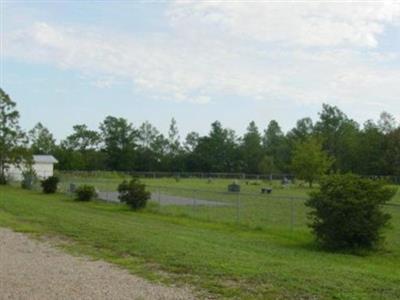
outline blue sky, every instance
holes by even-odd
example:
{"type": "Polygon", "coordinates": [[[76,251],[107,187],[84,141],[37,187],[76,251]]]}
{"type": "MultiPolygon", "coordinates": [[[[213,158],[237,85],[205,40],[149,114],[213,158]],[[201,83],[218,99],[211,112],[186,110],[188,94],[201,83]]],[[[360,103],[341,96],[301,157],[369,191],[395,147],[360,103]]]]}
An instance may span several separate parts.
{"type": "Polygon", "coordinates": [[[1,86],[17,103],[22,115],[21,124],[27,130],[40,121],[52,130],[57,138],[62,138],[69,134],[73,125],[85,123],[94,129],[108,115],[126,117],[136,126],[147,120],[165,132],[172,117],[176,118],[182,136],[192,130],[207,134],[211,122],[218,120],[241,135],[250,121],[254,120],[262,130],[270,120],[276,119],[286,131],[294,126],[297,119],[308,116],[315,119],[323,102],[337,105],[351,117],[362,123],[368,119],[377,119],[381,111],[388,111],[400,120],[400,1],[351,3],[340,1],[331,2],[305,1],[294,2],[258,1],[16,1],[1,1],[2,40],[1,62],[2,66],[1,86]]]}

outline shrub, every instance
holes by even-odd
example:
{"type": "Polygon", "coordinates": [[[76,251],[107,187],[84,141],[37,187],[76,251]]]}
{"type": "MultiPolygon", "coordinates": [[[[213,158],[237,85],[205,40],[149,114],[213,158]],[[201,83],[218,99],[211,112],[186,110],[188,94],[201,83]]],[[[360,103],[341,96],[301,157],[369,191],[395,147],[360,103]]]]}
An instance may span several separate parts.
{"type": "Polygon", "coordinates": [[[308,214],[311,221],[310,226],[316,236],[317,240],[323,247],[335,250],[351,250],[372,249],[379,245],[383,240],[382,229],[387,225],[390,215],[383,212],[381,206],[392,198],[395,194],[395,190],[385,187],[382,182],[363,179],[356,175],[349,174],[345,175],[333,175],[325,177],[321,180],[319,191],[311,193],[311,197],[305,204],[313,210],[308,214]]]}
{"type": "Polygon", "coordinates": [[[76,196],[76,200],[83,201],[89,201],[96,197],[97,195],[96,191],[94,187],[89,185],[81,185],[83,186],[79,186],[75,191],[76,196]]]}
{"type": "Polygon", "coordinates": [[[22,172],[22,177],[21,187],[24,189],[28,189],[28,190],[32,189],[37,180],[36,172],[31,168],[28,169],[22,172]]]}
{"type": "Polygon", "coordinates": [[[0,172],[0,185],[6,185],[8,183],[7,176],[5,174],[1,174],[0,172]]]}
{"type": "Polygon", "coordinates": [[[51,176],[41,182],[41,185],[44,193],[49,194],[55,193],[57,191],[59,180],[59,178],[55,176],[51,176]]]}
{"type": "Polygon", "coordinates": [[[118,188],[119,196],[120,201],[128,204],[131,208],[135,210],[143,208],[146,206],[147,202],[150,198],[150,192],[146,191],[145,184],[142,184],[139,179],[134,178],[129,182],[125,180],[120,184],[118,188]]]}

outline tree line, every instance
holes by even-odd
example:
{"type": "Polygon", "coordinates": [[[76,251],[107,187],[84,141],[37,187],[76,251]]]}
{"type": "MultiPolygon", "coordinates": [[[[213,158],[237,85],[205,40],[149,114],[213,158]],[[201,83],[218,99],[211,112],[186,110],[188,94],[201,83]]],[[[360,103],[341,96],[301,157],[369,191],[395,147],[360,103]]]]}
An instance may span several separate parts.
{"type": "Polygon", "coordinates": [[[163,134],[149,122],[135,126],[125,118],[107,116],[94,131],[84,124],[73,125],[71,134],[57,144],[52,132],[40,122],[25,134],[18,126],[19,116],[14,103],[4,91],[0,89],[0,144],[0,168],[4,165],[4,158],[14,156],[8,149],[15,151],[23,149],[35,154],[52,154],[59,160],[58,169],[65,170],[88,170],[193,172],[239,172],[257,174],[282,173],[298,173],[305,172],[319,174],[327,172],[351,172],[364,175],[400,175],[400,128],[393,116],[383,111],[377,121],[369,120],[360,125],[335,106],[324,104],[315,123],[310,117],[298,120],[294,128],[285,133],[276,120],[272,120],[261,130],[254,121],[250,122],[244,134],[240,136],[230,129],[225,127],[218,121],[213,122],[207,135],[191,132],[181,139],[176,121],[172,119],[167,135],[163,134]]]}

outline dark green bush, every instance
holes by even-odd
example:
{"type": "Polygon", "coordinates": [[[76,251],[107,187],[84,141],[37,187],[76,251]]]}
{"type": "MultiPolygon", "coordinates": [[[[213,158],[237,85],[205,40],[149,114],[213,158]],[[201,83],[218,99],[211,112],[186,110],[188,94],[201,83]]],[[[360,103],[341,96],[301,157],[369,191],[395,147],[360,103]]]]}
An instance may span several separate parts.
{"type": "Polygon", "coordinates": [[[44,193],[49,194],[55,193],[57,191],[59,180],[59,178],[55,176],[51,176],[41,182],[41,185],[44,193]]]}
{"type": "Polygon", "coordinates": [[[120,201],[128,204],[131,208],[135,210],[143,208],[146,206],[147,202],[150,198],[151,193],[146,190],[145,184],[142,184],[139,179],[134,178],[129,182],[125,180],[120,184],[118,188],[119,196],[120,201]]]}
{"type": "Polygon", "coordinates": [[[89,201],[96,197],[97,195],[96,191],[94,187],[89,185],[81,185],[83,186],[79,186],[75,191],[76,196],[76,200],[83,201],[89,201]]]}
{"type": "Polygon", "coordinates": [[[8,183],[7,176],[4,174],[0,174],[0,185],[6,185],[8,183]]]}
{"type": "Polygon", "coordinates": [[[353,250],[372,249],[377,247],[383,239],[382,231],[390,219],[390,215],[382,211],[382,206],[394,196],[395,190],[385,187],[382,182],[364,179],[352,174],[345,175],[333,175],[323,178],[320,183],[320,187],[319,191],[311,193],[311,197],[305,204],[312,209],[309,215],[311,222],[310,226],[316,236],[317,240],[323,247],[335,250],[353,250]]]}

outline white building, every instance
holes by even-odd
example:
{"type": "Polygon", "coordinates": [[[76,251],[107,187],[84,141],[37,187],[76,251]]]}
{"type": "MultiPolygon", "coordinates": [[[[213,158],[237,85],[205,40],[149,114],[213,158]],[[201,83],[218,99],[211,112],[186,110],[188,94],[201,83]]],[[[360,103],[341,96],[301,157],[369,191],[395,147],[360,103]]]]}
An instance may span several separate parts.
{"type": "MultiPolygon", "coordinates": [[[[34,155],[33,158],[33,166],[32,166],[37,175],[40,179],[44,179],[48,177],[53,176],[54,168],[54,164],[58,163],[58,161],[51,155],[34,155]]],[[[26,168],[22,165],[18,167],[13,165],[11,165],[7,172],[9,176],[10,177],[14,180],[22,180],[22,172],[26,168]]]]}

